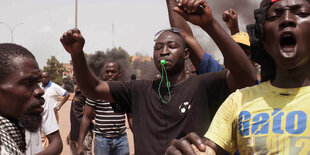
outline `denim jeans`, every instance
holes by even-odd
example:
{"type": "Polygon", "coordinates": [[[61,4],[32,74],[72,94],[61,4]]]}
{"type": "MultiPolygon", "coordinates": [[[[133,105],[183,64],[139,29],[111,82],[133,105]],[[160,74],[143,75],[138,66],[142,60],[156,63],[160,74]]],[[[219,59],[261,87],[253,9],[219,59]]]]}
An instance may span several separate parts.
{"type": "Polygon", "coordinates": [[[127,134],[126,133],[122,135],[117,137],[111,138],[104,137],[101,135],[97,134],[95,135],[94,148],[95,155],[129,155],[129,147],[127,138],[127,134]]]}

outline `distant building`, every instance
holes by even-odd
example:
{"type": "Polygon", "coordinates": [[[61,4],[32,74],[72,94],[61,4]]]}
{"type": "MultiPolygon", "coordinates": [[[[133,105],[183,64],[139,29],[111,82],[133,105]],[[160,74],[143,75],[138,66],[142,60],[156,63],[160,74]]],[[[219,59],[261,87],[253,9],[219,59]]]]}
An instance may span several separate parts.
{"type": "Polygon", "coordinates": [[[69,62],[71,63],[63,63],[63,67],[67,70],[67,73],[64,72],[63,75],[64,76],[68,77],[66,76],[68,76],[72,77],[73,75],[73,70],[72,61],[69,62]]]}

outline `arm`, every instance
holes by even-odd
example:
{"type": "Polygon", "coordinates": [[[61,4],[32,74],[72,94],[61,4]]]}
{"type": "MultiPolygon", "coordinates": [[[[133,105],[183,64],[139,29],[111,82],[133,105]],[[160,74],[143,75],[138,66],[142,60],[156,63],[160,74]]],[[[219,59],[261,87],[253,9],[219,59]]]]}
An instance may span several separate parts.
{"type": "Polygon", "coordinates": [[[110,90],[108,85],[106,82],[98,80],[95,75],[91,72],[87,65],[87,63],[84,55],[83,48],[85,41],[83,37],[78,29],[72,29],[63,34],[63,35],[60,40],[63,46],[67,52],[71,54],[71,60],[72,58],[74,72],[76,76],[77,80],[77,82],[83,94],[87,97],[91,99],[102,99],[113,103],[113,99],[110,93],[110,90]]]}
{"type": "Polygon", "coordinates": [[[51,155],[49,154],[57,155],[61,153],[63,148],[63,145],[59,131],[59,130],[56,131],[46,136],[49,142],[49,143],[48,147],[41,152],[36,155],[51,155]]]}
{"type": "MultiPolygon", "coordinates": [[[[177,3],[176,0],[166,0],[168,11],[169,16],[169,20],[171,27],[176,27],[180,29],[181,29],[181,34],[185,40],[189,47],[191,52],[190,54],[190,58],[193,64],[197,70],[199,69],[200,71],[200,66],[203,59],[207,53],[205,54],[203,49],[194,37],[190,27],[189,26],[184,18],[175,12],[173,10],[174,7],[177,7],[177,3]]],[[[217,68],[221,70],[217,70],[218,71],[222,70],[220,69],[222,68],[220,64],[218,64],[215,60],[213,61],[211,59],[211,63],[206,63],[209,65],[207,66],[203,66],[206,67],[206,68],[214,66],[214,68],[217,68]]],[[[207,69],[206,72],[208,72],[207,69]]],[[[209,58],[212,59],[211,57],[209,58]]]]}
{"type": "MultiPolygon", "coordinates": [[[[250,61],[239,45],[229,36],[217,21],[217,20],[213,18],[211,11],[208,4],[205,0],[198,0],[192,4],[188,4],[185,6],[193,5],[190,7],[198,9],[196,8],[201,4],[204,8],[204,12],[201,16],[197,15],[189,14],[177,7],[174,7],[174,10],[184,17],[183,18],[191,22],[196,25],[198,25],[206,31],[217,45],[222,53],[225,59],[226,66],[229,70],[227,73],[227,85],[231,92],[235,91],[237,89],[241,88],[255,84],[256,78],[256,73],[254,68],[250,61]]],[[[180,2],[179,1],[180,5],[185,5],[180,2]]],[[[192,11],[196,11],[193,8],[192,11]]]]}
{"type": "Polygon", "coordinates": [[[77,154],[79,154],[83,152],[83,142],[86,135],[89,129],[90,123],[92,121],[94,110],[94,108],[86,104],[85,103],[84,115],[83,115],[80,127],[78,142],[78,147],[77,154]]]}
{"type": "Polygon", "coordinates": [[[195,133],[189,133],[184,137],[178,140],[179,139],[174,139],[170,144],[165,153],[165,155],[193,154],[196,154],[193,148],[194,147],[196,147],[199,151],[204,152],[209,152],[206,154],[214,154],[218,155],[225,154],[225,150],[210,140],[206,138],[205,137],[201,138],[195,133]]]}
{"type": "Polygon", "coordinates": [[[132,115],[131,113],[126,113],[129,126],[132,132],[133,132],[133,128],[132,115]]]}
{"type": "Polygon", "coordinates": [[[232,9],[227,9],[229,10],[224,11],[223,16],[223,21],[225,22],[231,33],[231,35],[233,35],[239,32],[238,20],[238,16],[236,11],[232,9]]]}
{"type": "Polygon", "coordinates": [[[70,95],[71,94],[67,93],[66,94],[63,98],[62,100],[57,107],[57,111],[59,111],[63,105],[65,103],[67,103],[65,102],[69,99],[70,95]]]}

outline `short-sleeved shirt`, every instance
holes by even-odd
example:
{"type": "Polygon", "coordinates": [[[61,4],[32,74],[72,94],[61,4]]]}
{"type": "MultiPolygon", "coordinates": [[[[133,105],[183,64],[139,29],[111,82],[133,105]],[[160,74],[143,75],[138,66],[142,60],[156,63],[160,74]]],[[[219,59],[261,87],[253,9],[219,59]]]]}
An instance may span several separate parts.
{"type": "Polygon", "coordinates": [[[44,91],[44,95],[43,96],[45,100],[49,100],[50,104],[52,104],[53,109],[55,107],[56,107],[58,99],[58,96],[65,96],[67,92],[67,91],[58,85],[50,81],[49,82],[46,86],[41,85],[41,87],[44,91]]]}
{"type": "Polygon", "coordinates": [[[91,100],[87,98],[86,100],[86,104],[91,107],[94,108],[95,112],[95,122],[94,133],[98,134],[104,137],[111,138],[119,137],[120,136],[126,133],[125,118],[125,114],[123,113],[118,113],[114,112],[112,108],[110,103],[102,100],[91,100]]]}
{"type": "MultiPolygon", "coordinates": [[[[111,104],[114,110],[118,112],[132,113],[135,150],[136,155],[155,155],[164,154],[165,150],[173,138],[180,138],[191,132],[197,132],[202,137],[208,128],[213,116],[222,102],[225,100],[229,93],[226,82],[226,71],[220,71],[222,72],[209,73],[191,76],[180,84],[171,88],[171,101],[167,104],[162,102],[157,92],[158,90],[159,80],[154,81],[146,80],[141,80],[126,82],[108,82],[111,94],[115,102],[111,104]]],[[[167,89],[163,89],[161,93],[166,101],[168,97],[167,89]]]]}
{"type": "Polygon", "coordinates": [[[197,70],[197,74],[201,74],[211,72],[217,72],[223,70],[222,66],[207,53],[205,52],[202,60],[200,64],[198,69],[197,70]]]}
{"type": "Polygon", "coordinates": [[[218,110],[206,135],[204,135],[227,151],[233,152],[237,149],[243,154],[310,154],[310,117],[308,116],[310,113],[310,86],[290,89],[285,89],[272,86],[269,80],[259,85],[239,90],[238,90],[229,97],[227,99],[218,110]]]}

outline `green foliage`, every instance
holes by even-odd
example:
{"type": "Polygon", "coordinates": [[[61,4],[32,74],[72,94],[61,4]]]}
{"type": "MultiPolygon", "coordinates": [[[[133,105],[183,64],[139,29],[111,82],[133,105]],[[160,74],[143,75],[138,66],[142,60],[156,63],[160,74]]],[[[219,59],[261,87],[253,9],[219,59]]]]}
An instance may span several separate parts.
{"type": "Polygon", "coordinates": [[[55,56],[51,56],[51,58],[47,60],[47,65],[43,67],[43,71],[46,72],[48,72],[50,77],[50,80],[59,85],[63,85],[62,84],[63,77],[62,76],[63,72],[67,72],[68,71],[64,68],[63,64],[58,61],[55,56]]]}

